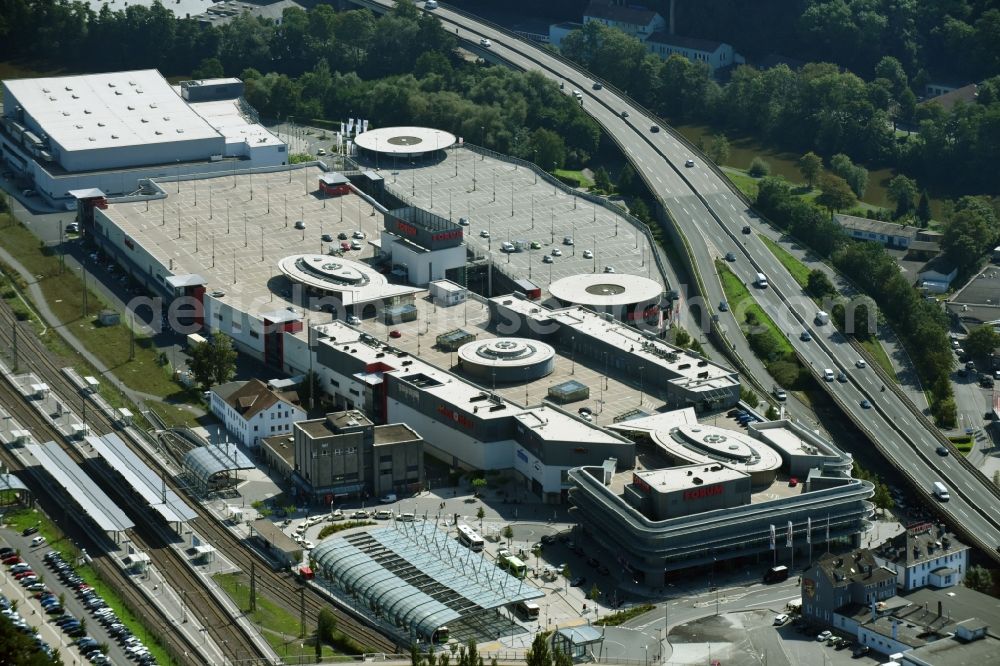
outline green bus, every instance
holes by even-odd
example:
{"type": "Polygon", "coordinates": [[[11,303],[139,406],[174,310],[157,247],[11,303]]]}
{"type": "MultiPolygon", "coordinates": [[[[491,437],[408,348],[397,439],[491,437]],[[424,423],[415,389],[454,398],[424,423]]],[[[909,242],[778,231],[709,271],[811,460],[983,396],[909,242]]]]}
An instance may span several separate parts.
{"type": "Polygon", "coordinates": [[[504,558],[501,562],[501,567],[508,571],[512,575],[518,578],[525,578],[527,571],[527,567],[525,563],[517,557],[511,555],[504,558]]]}

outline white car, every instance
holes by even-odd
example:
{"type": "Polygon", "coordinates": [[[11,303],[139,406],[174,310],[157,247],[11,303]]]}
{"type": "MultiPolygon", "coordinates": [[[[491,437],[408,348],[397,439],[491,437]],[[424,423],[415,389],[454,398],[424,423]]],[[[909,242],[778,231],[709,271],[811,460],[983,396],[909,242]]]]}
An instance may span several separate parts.
{"type": "Polygon", "coordinates": [[[773,622],[773,626],[781,626],[785,624],[789,619],[789,615],[781,613],[775,616],[773,622]]]}
{"type": "Polygon", "coordinates": [[[486,48],[491,48],[492,44],[490,40],[486,38],[481,38],[480,41],[480,45],[486,48]]]}
{"type": "Polygon", "coordinates": [[[694,167],[695,165],[694,161],[691,159],[687,159],[685,163],[685,167],[694,167]]]}
{"type": "Polygon", "coordinates": [[[866,362],[862,359],[858,359],[855,364],[857,368],[865,368],[866,366],[866,362]]]}
{"type": "Polygon", "coordinates": [[[515,251],[515,247],[513,243],[509,242],[503,242],[501,246],[501,251],[504,252],[511,253],[515,251]]]}
{"type": "Polygon", "coordinates": [[[589,250],[585,250],[583,253],[583,258],[588,259],[592,259],[594,255],[593,256],[593,252],[589,250]]]}
{"type": "Polygon", "coordinates": [[[352,236],[355,240],[356,239],[360,240],[365,238],[365,236],[364,232],[360,230],[357,230],[353,232],[352,236]]]}
{"type": "Polygon", "coordinates": [[[347,324],[355,326],[360,325],[361,321],[359,317],[355,315],[350,315],[347,319],[347,324]]]}
{"type": "Polygon", "coordinates": [[[425,10],[432,10],[438,8],[438,4],[437,0],[427,0],[424,5],[425,10]]]}
{"type": "Polygon", "coordinates": [[[604,273],[606,273],[611,274],[616,273],[616,269],[612,266],[608,265],[604,267],[604,273]]]}
{"type": "Polygon", "coordinates": [[[562,256],[562,251],[558,248],[553,248],[551,251],[551,255],[554,257],[558,257],[562,256]]]}
{"type": "Polygon", "coordinates": [[[484,238],[488,238],[491,236],[490,235],[489,231],[484,229],[480,231],[480,237],[484,238]]]}
{"type": "Polygon", "coordinates": [[[543,263],[550,264],[554,262],[553,257],[549,255],[544,255],[542,259],[543,263]]]}
{"type": "Polygon", "coordinates": [[[573,237],[569,236],[565,236],[563,240],[563,245],[569,246],[573,246],[574,242],[573,237]]]}

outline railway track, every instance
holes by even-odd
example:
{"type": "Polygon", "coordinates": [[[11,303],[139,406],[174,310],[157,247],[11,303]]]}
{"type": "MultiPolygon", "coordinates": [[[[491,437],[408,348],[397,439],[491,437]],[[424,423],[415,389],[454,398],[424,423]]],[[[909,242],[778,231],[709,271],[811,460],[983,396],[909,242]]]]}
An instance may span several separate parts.
{"type": "MultiPolygon", "coordinates": [[[[127,533],[132,542],[150,557],[171,588],[186,595],[186,610],[198,619],[228,658],[264,658],[268,656],[257,651],[253,643],[227,610],[206,590],[204,584],[184,563],[181,554],[169,546],[174,539],[167,528],[155,519],[146,520],[151,510],[113,478],[104,475],[102,487],[112,499],[131,510],[136,526],[127,533]]],[[[38,436],[58,442],[78,465],[86,460],[75,448],[65,443],[60,433],[31,406],[17,413],[17,420],[38,436]]],[[[148,601],[113,564],[101,562],[102,576],[111,571],[119,573],[109,579],[121,593],[131,597],[133,611],[150,608],[148,601]]],[[[185,652],[193,663],[200,663],[197,646],[175,629],[177,618],[170,618],[156,605],[156,619],[149,625],[151,629],[163,630],[162,636],[175,635],[186,644],[185,652]]],[[[45,348],[35,350],[30,364],[33,372],[55,389],[54,381],[62,375],[45,348]],[[40,372],[39,365],[47,366],[48,372],[40,372]]],[[[24,397],[5,381],[2,386],[0,400],[11,405],[24,404],[24,397]]],[[[7,455],[12,468],[24,468],[15,456],[7,455]]],[[[94,411],[87,413],[92,428],[98,420],[94,411]]],[[[93,430],[111,431],[111,423],[104,423],[93,430]]],[[[102,552],[103,546],[95,543],[92,552],[102,552]]],[[[0,319],[9,313],[4,305],[0,319]]],[[[0,338],[4,338],[11,333],[8,329],[0,338]]],[[[19,335],[19,345],[25,340],[19,335]]],[[[104,558],[94,558],[96,563],[104,558]]],[[[177,660],[187,661],[176,655],[177,660]]],[[[93,542],[89,537],[84,542],[93,542]]]]}
{"type": "MultiPolygon", "coordinates": [[[[64,517],[59,523],[63,533],[77,543],[86,546],[90,553],[102,553],[108,543],[99,543],[84,527],[81,521],[70,520],[70,514],[61,489],[55,489],[41,473],[26,467],[14,453],[5,447],[0,447],[0,456],[11,471],[24,471],[26,480],[34,496],[47,515],[54,518],[64,517]]],[[[140,617],[147,628],[162,636],[172,635],[174,631],[172,619],[160,607],[150,604],[122,571],[105,557],[99,555],[92,558],[91,565],[104,581],[113,586],[133,612],[140,617]]],[[[31,407],[20,411],[17,415],[18,422],[42,439],[49,437],[56,441],[62,440],[60,434],[31,407]]],[[[5,381],[0,381],[0,402],[9,405],[24,404],[24,399],[16,389],[5,381]]],[[[202,663],[193,656],[185,657],[185,654],[197,653],[196,646],[181,636],[177,640],[185,642],[185,650],[172,650],[172,656],[181,663],[196,665],[202,663]]]]}
{"type": "MultiPolygon", "coordinates": [[[[245,573],[255,570],[257,578],[257,590],[267,594],[275,603],[296,616],[305,610],[306,630],[316,625],[319,613],[323,608],[332,611],[337,619],[338,628],[374,652],[397,653],[400,647],[393,640],[332,604],[312,588],[302,585],[292,573],[275,571],[265,558],[245,545],[240,538],[220,523],[210,511],[175,482],[160,460],[125,437],[132,450],[151,468],[165,473],[167,485],[187,500],[199,517],[189,524],[199,535],[245,573]]],[[[230,651],[241,653],[231,657],[247,659],[245,644],[251,643],[240,630],[240,640],[235,640],[222,618],[229,618],[216,601],[203,587],[201,582],[180,562],[176,552],[157,541],[158,536],[140,535],[162,573],[186,584],[172,583],[178,589],[199,590],[206,596],[204,603],[194,601],[191,595],[189,607],[210,630],[220,646],[229,646],[230,651]],[[161,557],[163,550],[172,554],[168,557],[161,557]]],[[[62,364],[56,362],[47,348],[33,333],[28,334],[22,327],[18,334],[19,359],[22,373],[27,366],[59,395],[79,397],[79,391],[61,371],[62,364]]],[[[107,416],[95,409],[87,409],[87,422],[94,434],[117,431],[107,416]]],[[[13,313],[4,303],[0,308],[0,340],[9,349],[12,343],[11,328],[15,320],[13,313]]],[[[23,398],[11,387],[18,400],[23,402],[23,398]]],[[[75,410],[79,407],[74,399],[70,404],[75,410]]],[[[59,434],[52,431],[56,441],[61,441],[59,434]]],[[[38,419],[49,426],[35,413],[38,419]]]]}

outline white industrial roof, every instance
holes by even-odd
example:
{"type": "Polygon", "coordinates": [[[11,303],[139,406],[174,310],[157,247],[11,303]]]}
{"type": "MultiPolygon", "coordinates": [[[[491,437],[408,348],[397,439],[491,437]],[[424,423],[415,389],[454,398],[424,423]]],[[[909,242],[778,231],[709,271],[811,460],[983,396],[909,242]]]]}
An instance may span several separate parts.
{"type": "Polygon", "coordinates": [[[44,469],[104,532],[122,532],[135,526],[130,519],[114,501],[110,499],[82,469],[70,459],[68,454],[56,442],[49,442],[43,445],[27,445],[27,449],[44,469]]]}
{"type": "Polygon", "coordinates": [[[658,301],[664,291],[662,285],[654,280],[639,275],[594,273],[573,275],[556,281],[549,285],[549,291],[552,296],[563,302],[597,307],[620,306],[658,301]]]}
{"type": "Polygon", "coordinates": [[[446,131],[430,128],[409,126],[374,129],[356,136],[355,143],[359,148],[384,154],[401,155],[421,154],[426,152],[445,149],[453,145],[457,141],[456,136],[446,131]]]}
{"type": "Polygon", "coordinates": [[[85,439],[112,469],[118,472],[132,488],[139,495],[168,522],[187,522],[198,516],[172,489],[166,487],[165,482],[160,476],[140,459],[116,433],[110,433],[99,437],[89,436],[85,439]]]}
{"type": "Polygon", "coordinates": [[[3,82],[31,118],[65,151],[73,151],[174,142],[218,137],[219,133],[178,95],[158,71],[151,69],[86,75],[9,80],[3,82]]]}
{"type": "Polygon", "coordinates": [[[190,108],[204,119],[224,137],[227,144],[240,143],[244,142],[252,146],[273,145],[282,145],[283,141],[262,126],[251,121],[240,111],[238,100],[234,99],[219,100],[190,103],[190,108]]]}

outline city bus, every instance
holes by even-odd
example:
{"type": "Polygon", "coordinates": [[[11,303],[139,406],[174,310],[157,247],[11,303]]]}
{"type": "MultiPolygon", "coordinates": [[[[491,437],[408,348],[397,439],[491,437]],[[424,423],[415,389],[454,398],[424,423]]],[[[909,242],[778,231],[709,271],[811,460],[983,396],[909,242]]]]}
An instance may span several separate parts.
{"type": "Polygon", "coordinates": [[[484,539],[473,530],[466,525],[461,524],[457,526],[458,535],[458,539],[461,544],[475,552],[480,552],[483,550],[485,543],[484,539]]]}
{"type": "Polygon", "coordinates": [[[506,570],[512,575],[518,578],[525,578],[527,571],[527,567],[525,563],[517,557],[510,555],[505,558],[499,563],[502,568],[506,570]]]}

